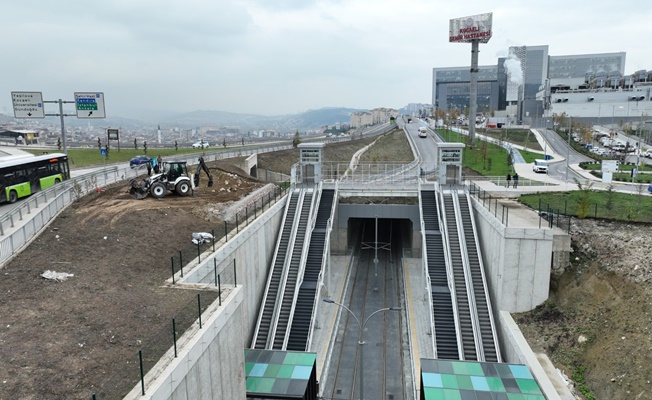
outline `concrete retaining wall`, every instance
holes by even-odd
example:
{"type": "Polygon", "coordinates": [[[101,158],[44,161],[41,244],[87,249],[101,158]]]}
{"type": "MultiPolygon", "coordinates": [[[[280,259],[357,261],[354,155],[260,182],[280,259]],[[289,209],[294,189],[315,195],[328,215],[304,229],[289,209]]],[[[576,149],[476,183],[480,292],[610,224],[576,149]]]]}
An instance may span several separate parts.
{"type": "Polygon", "coordinates": [[[544,394],[548,400],[572,400],[576,399],[565,385],[552,366],[548,366],[553,370],[546,370],[540,363],[536,356],[532,351],[517,325],[509,313],[505,311],[501,311],[499,316],[498,325],[499,336],[501,339],[501,348],[504,361],[511,363],[528,365],[544,394]]]}
{"type": "Polygon", "coordinates": [[[233,288],[226,285],[226,298],[222,297],[222,307],[216,300],[203,315],[211,315],[203,324],[203,329],[199,331],[197,322],[178,342],[178,357],[174,358],[172,348],[146,376],[146,395],[142,397],[140,384],[135,387],[125,399],[189,400],[194,399],[244,399],[246,395],[244,364],[244,349],[248,347],[256,325],[259,305],[264,294],[269,268],[273,255],[287,197],[275,204],[254,222],[232,238],[212,254],[201,257],[202,261],[177,282],[178,285],[196,286],[214,283],[216,259],[218,274],[232,275],[233,259],[237,262],[237,286],[233,288]]]}
{"type": "MultiPolygon", "coordinates": [[[[202,262],[191,271],[186,273],[185,277],[177,283],[182,284],[215,284],[215,263],[217,263],[217,274],[233,275],[233,264],[235,259],[237,274],[237,284],[243,284],[245,295],[244,307],[243,313],[246,324],[240,335],[246,334],[246,339],[251,338],[257,321],[259,307],[264,294],[268,276],[268,272],[274,253],[287,198],[287,196],[276,203],[254,222],[233,237],[224,245],[217,249],[215,253],[202,257],[202,262]]],[[[250,346],[247,342],[245,347],[250,346]]]]}
{"type": "Polygon", "coordinates": [[[246,395],[244,360],[245,337],[241,334],[247,328],[244,312],[245,293],[241,285],[229,292],[220,307],[216,301],[203,313],[211,316],[204,321],[200,331],[197,323],[177,341],[178,355],[175,359],[173,349],[169,350],[145,377],[145,396],[142,395],[140,382],[124,399],[128,400],[142,399],[171,400],[210,399],[244,399],[246,395]]]}
{"type": "Polygon", "coordinates": [[[494,309],[512,312],[522,312],[531,310],[548,299],[553,245],[553,231],[549,229],[527,228],[512,228],[506,227],[485,208],[474,199],[472,199],[475,217],[486,275],[494,309]]]}

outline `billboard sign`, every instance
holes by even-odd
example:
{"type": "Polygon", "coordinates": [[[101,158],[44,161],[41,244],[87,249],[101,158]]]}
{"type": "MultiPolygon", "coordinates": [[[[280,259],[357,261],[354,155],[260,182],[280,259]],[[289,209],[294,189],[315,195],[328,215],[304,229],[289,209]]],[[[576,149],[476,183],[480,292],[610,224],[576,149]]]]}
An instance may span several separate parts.
{"type": "Polygon", "coordinates": [[[456,42],[469,43],[475,40],[479,40],[480,43],[487,43],[492,35],[492,13],[485,13],[471,16],[453,19],[450,20],[449,29],[449,42],[456,42]]]}
{"type": "Polygon", "coordinates": [[[117,129],[107,129],[107,134],[108,140],[119,140],[119,130],[117,129]]]}

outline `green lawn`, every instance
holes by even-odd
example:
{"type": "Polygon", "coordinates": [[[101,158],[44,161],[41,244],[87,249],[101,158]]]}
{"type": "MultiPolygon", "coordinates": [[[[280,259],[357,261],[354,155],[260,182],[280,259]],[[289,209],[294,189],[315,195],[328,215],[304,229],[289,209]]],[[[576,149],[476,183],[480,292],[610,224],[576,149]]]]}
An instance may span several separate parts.
{"type": "Polygon", "coordinates": [[[609,191],[580,190],[568,192],[552,192],[520,195],[519,201],[534,209],[544,211],[551,210],[557,213],[579,217],[586,217],[652,223],[652,197],[643,186],[642,193],[635,192],[634,194],[609,191]]]}
{"type": "Polygon", "coordinates": [[[480,129],[477,133],[502,141],[507,142],[527,148],[540,151],[543,150],[532,132],[528,129],[480,129]]]}
{"type": "MultiPolygon", "coordinates": [[[[72,169],[103,165],[103,163],[111,163],[128,162],[133,156],[146,154],[142,148],[137,149],[131,148],[123,148],[119,152],[117,148],[110,148],[108,157],[105,161],[97,148],[92,149],[68,149],[68,153],[70,168],[72,169]]],[[[171,149],[156,149],[147,151],[147,155],[151,157],[157,157],[159,154],[165,160],[178,155],[191,154],[199,154],[202,150],[194,149],[186,149],[177,150],[171,149]]],[[[234,149],[232,146],[225,149],[211,148],[205,150],[211,152],[223,150],[224,151],[230,151],[234,149]]],[[[37,155],[44,154],[44,150],[26,150],[37,155]]],[[[46,153],[61,153],[64,151],[48,151],[46,153]]]]}
{"type": "MultiPolygon", "coordinates": [[[[463,151],[463,166],[471,169],[484,176],[503,176],[509,173],[513,173],[513,168],[508,162],[508,151],[504,148],[495,144],[486,142],[478,139],[474,148],[468,146],[468,136],[449,130],[437,130],[438,134],[443,137],[446,141],[463,143],[467,144],[463,151]]],[[[541,154],[521,150],[519,151],[527,163],[533,162],[534,160],[544,158],[541,154]]]]}

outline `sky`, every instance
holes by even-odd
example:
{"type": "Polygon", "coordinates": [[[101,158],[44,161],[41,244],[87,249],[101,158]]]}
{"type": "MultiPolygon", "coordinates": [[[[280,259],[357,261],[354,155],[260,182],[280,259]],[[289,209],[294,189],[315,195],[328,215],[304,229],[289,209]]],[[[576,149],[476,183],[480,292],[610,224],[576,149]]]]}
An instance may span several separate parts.
{"type": "Polygon", "coordinates": [[[292,114],[325,107],[344,107],[366,109],[381,107],[401,108],[409,103],[431,103],[432,67],[471,66],[471,44],[449,43],[449,19],[493,12],[493,35],[488,44],[480,44],[479,65],[495,65],[498,57],[506,57],[510,46],[549,45],[549,55],[561,55],[626,52],[625,75],[641,69],[652,69],[652,54],[649,43],[652,33],[652,2],[638,0],[602,1],[469,0],[465,1],[410,0],[67,0],[34,0],[26,1],[3,1],[0,14],[0,112],[12,115],[11,91],[42,91],[44,100],[74,100],[74,92],[104,92],[106,116],[136,116],[154,110],[174,113],[205,110],[267,115],[292,114]]]}

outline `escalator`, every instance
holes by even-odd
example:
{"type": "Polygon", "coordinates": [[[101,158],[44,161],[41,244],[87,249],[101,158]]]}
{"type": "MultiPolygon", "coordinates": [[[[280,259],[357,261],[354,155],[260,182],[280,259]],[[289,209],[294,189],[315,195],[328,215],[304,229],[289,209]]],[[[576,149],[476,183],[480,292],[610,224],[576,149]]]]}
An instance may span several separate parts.
{"type": "Polygon", "coordinates": [[[290,195],[288,207],[286,207],[282,230],[277,243],[276,250],[272,264],[262,305],[254,337],[252,348],[259,349],[265,349],[267,344],[275,307],[283,274],[287,253],[291,238],[297,211],[297,207],[301,193],[302,192],[296,191],[290,195]]]}
{"type": "Polygon", "coordinates": [[[330,189],[322,191],[319,203],[317,215],[313,231],[310,238],[310,241],[302,283],[298,294],[287,345],[287,350],[299,351],[307,351],[307,345],[311,323],[313,316],[313,309],[317,288],[319,276],[324,262],[323,256],[326,239],[328,221],[331,217],[332,208],[335,194],[335,190],[330,189]]]}
{"type": "Polygon", "coordinates": [[[493,319],[491,313],[490,301],[488,297],[481,261],[477,245],[476,238],[472,216],[469,204],[468,195],[465,193],[459,195],[459,206],[462,222],[471,277],[479,328],[481,336],[481,340],[484,356],[484,361],[491,362],[501,362],[495,334],[493,319]]]}
{"type": "Polygon", "coordinates": [[[450,290],[449,290],[442,234],[439,223],[437,199],[435,191],[423,190],[421,196],[422,217],[424,221],[426,254],[428,266],[428,272],[431,282],[432,302],[435,332],[435,346],[437,358],[457,360],[459,356],[454,314],[450,290]]]}
{"type": "Polygon", "coordinates": [[[312,206],[313,192],[307,192],[304,197],[301,209],[291,256],[285,280],[283,284],[282,295],[276,321],[273,332],[274,337],[271,349],[278,350],[282,350],[287,332],[295,296],[306,234],[312,210],[312,206]]]}
{"type": "Polygon", "coordinates": [[[453,198],[451,193],[443,193],[444,212],[450,255],[451,265],[453,273],[453,283],[455,291],[457,310],[461,340],[463,360],[474,361],[478,361],[473,323],[473,318],[470,301],[467,289],[463,256],[462,252],[463,250],[459,235],[457,224],[457,216],[453,198]]]}

